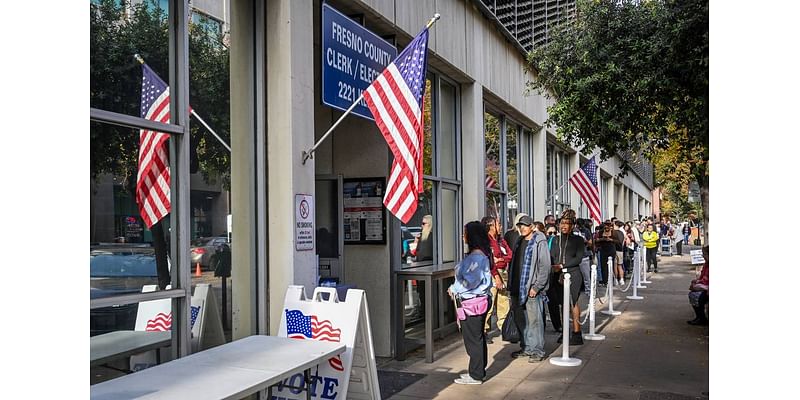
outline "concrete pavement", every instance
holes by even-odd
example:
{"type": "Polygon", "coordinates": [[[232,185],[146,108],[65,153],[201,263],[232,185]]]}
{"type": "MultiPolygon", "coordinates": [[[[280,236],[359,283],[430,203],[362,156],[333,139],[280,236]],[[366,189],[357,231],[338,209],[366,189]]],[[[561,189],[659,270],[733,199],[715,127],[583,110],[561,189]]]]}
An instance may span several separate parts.
{"type": "MultiPolygon", "coordinates": [[[[410,353],[405,361],[379,360],[378,369],[384,371],[400,371],[427,375],[389,397],[393,400],[414,399],[601,399],[659,400],[707,399],[709,395],[709,328],[688,325],[686,321],[695,318],[687,297],[689,282],[694,278],[696,269],[690,263],[689,251],[685,247],[683,257],[662,256],[659,262],[659,273],[647,277],[652,282],[638,293],[644,300],[628,300],[625,296],[632,294],[632,287],[625,294],[615,290],[614,309],[623,313],[614,317],[599,313],[608,306],[597,303],[596,332],[607,336],[603,341],[586,341],[582,346],[570,346],[570,357],[582,359],[582,365],[575,367],[561,367],[553,365],[547,360],[537,363],[529,363],[527,358],[511,359],[510,353],[518,349],[519,345],[504,342],[497,336],[489,347],[489,361],[486,381],[481,385],[458,385],[452,381],[467,370],[468,359],[459,332],[436,342],[435,363],[425,363],[423,348],[410,353]]],[[[555,342],[561,334],[554,332],[548,321],[545,337],[548,357],[562,357],[562,346],[555,342]]],[[[586,310],[587,300],[583,295],[581,310],[586,310]]],[[[588,319],[583,328],[584,334],[589,330],[588,319]]]]}

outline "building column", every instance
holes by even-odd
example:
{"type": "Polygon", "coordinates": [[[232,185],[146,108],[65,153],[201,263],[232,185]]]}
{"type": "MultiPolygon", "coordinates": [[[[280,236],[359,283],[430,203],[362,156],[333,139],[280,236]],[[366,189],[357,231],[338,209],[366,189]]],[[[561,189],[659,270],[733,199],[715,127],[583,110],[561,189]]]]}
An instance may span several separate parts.
{"type": "Polygon", "coordinates": [[[270,334],[276,334],[280,320],[286,290],[289,285],[303,285],[309,297],[316,286],[316,259],[314,250],[297,251],[295,244],[295,194],[315,195],[315,166],[313,158],[302,164],[302,152],[311,148],[314,143],[314,103],[319,100],[314,97],[313,38],[313,8],[306,2],[283,0],[266,2],[266,19],[267,89],[266,93],[267,139],[267,164],[268,210],[266,214],[268,259],[268,294],[270,334]]]}
{"type": "Polygon", "coordinates": [[[547,170],[546,166],[547,158],[547,130],[543,127],[537,132],[532,133],[532,147],[531,151],[532,157],[533,212],[532,218],[543,221],[546,214],[547,188],[547,170]]]}
{"type": "Polygon", "coordinates": [[[485,189],[485,166],[483,104],[482,87],[478,84],[461,84],[462,124],[462,171],[463,187],[462,191],[463,201],[463,221],[480,220],[484,215],[485,189]]]}
{"type": "Polygon", "coordinates": [[[569,156],[569,161],[568,163],[569,167],[567,173],[566,181],[565,185],[569,188],[570,208],[576,211],[576,216],[581,217],[577,212],[578,211],[578,207],[581,203],[580,195],[573,185],[569,183],[569,179],[580,167],[581,162],[580,159],[580,153],[576,153],[569,156]]]}

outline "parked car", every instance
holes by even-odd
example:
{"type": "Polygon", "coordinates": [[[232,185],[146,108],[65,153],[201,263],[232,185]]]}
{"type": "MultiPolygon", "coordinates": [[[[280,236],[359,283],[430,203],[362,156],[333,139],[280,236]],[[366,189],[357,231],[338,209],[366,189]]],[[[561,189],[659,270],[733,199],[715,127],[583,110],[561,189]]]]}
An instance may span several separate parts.
{"type": "MultiPolygon", "coordinates": [[[[155,256],[154,249],[146,245],[124,244],[109,244],[90,246],[90,299],[103,298],[141,292],[144,285],[158,284],[155,256]]],[[[138,304],[122,304],[90,310],[90,336],[106,333],[118,330],[133,330],[135,326],[138,304]]]]}
{"type": "Polygon", "coordinates": [[[209,269],[213,268],[213,259],[217,252],[221,244],[228,244],[228,239],[224,236],[218,236],[216,237],[204,237],[196,239],[191,242],[191,258],[193,266],[200,263],[202,269],[209,269]]]}

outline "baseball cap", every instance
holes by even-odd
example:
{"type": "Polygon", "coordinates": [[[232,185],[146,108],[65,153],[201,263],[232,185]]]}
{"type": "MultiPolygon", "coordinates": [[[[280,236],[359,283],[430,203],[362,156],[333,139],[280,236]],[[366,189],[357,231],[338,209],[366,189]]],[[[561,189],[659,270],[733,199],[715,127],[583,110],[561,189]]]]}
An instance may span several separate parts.
{"type": "Polygon", "coordinates": [[[527,215],[524,215],[520,217],[519,220],[516,225],[524,225],[529,226],[533,224],[533,221],[531,217],[527,215]]]}

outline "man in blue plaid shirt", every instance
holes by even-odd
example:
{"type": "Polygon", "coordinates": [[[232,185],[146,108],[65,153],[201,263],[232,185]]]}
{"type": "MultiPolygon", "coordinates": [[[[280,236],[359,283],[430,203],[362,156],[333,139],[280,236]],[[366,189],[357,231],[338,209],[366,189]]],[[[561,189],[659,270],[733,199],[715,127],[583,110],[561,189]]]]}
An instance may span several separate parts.
{"type": "Polygon", "coordinates": [[[514,355],[515,357],[528,356],[531,363],[541,361],[545,358],[544,343],[543,299],[548,286],[551,260],[546,237],[543,231],[544,225],[540,222],[533,222],[529,216],[523,216],[518,223],[530,229],[524,239],[528,240],[524,252],[524,258],[519,269],[520,275],[518,297],[518,312],[522,312],[524,307],[525,326],[523,330],[524,348],[514,355]]]}

